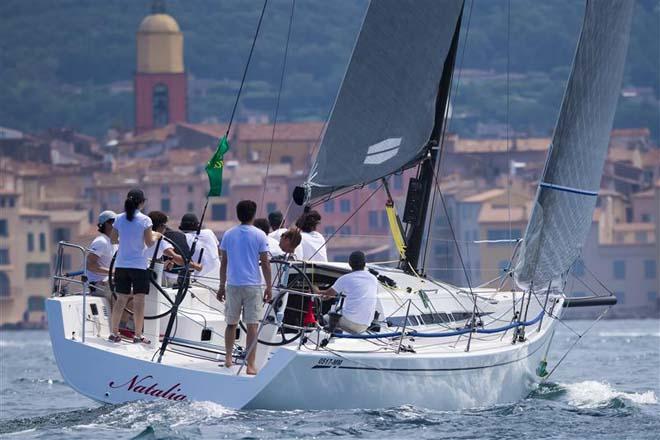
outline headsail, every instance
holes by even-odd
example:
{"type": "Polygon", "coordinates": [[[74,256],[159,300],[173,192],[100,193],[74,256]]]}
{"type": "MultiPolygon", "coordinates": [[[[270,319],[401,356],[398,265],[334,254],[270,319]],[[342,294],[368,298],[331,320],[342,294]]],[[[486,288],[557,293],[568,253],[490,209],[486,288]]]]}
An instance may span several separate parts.
{"type": "Polygon", "coordinates": [[[415,162],[422,154],[429,140],[436,121],[436,99],[443,68],[462,9],[463,0],[371,0],[346,73],[315,162],[306,183],[306,201],[340,189],[376,180],[415,162]]]}
{"type": "Polygon", "coordinates": [[[621,85],[628,43],[634,0],[587,0],[585,17],[571,74],[569,79],[545,168],[538,189],[531,217],[523,241],[519,258],[514,270],[515,282],[522,288],[544,289],[551,283],[559,289],[561,280],[577,257],[590,229],[608,146],[608,141],[621,85]]]}

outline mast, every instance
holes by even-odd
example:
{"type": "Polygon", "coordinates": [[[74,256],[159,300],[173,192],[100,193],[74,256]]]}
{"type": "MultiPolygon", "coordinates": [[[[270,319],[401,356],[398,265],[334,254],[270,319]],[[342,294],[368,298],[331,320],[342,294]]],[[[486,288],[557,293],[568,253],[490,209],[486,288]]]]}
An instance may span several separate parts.
{"type": "Polygon", "coordinates": [[[439,158],[442,136],[446,122],[445,117],[448,104],[460,33],[462,14],[462,9],[457,22],[451,44],[451,48],[445,60],[436,100],[436,108],[435,123],[420,166],[419,178],[410,178],[403,221],[411,226],[407,238],[406,258],[400,263],[400,268],[409,273],[413,271],[418,272],[418,266],[425,229],[431,191],[434,185],[434,177],[436,165],[439,158]]]}

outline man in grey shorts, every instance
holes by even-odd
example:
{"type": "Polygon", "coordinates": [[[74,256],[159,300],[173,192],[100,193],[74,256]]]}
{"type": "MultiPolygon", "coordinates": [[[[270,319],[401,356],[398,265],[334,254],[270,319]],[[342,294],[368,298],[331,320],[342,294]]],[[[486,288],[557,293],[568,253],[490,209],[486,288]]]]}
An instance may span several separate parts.
{"type": "Polygon", "coordinates": [[[221,254],[220,285],[217,295],[218,301],[225,301],[225,317],[226,321],[225,340],[226,355],[225,366],[230,368],[233,364],[232,353],[235,340],[236,330],[242,311],[243,321],[247,326],[247,374],[257,374],[255,363],[257,334],[262,301],[271,301],[271,270],[268,251],[268,243],[266,234],[252,225],[257,207],[254,201],[244,200],[237,203],[236,212],[241,224],[230,229],[223,235],[220,245],[221,254]],[[262,270],[265,282],[265,289],[263,288],[261,274],[262,270]]]}

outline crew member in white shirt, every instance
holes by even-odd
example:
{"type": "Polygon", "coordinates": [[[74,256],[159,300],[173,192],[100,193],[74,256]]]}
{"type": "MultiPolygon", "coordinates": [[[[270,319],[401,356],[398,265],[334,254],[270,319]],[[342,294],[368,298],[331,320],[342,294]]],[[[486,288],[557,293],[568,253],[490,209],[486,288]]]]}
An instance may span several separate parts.
{"type": "Polygon", "coordinates": [[[317,211],[312,210],[305,213],[297,220],[296,225],[302,232],[302,248],[303,258],[306,261],[321,262],[327,262],[328,260],[324,237],[316,230],[321,221],[321,216],[317,211]]]}
{"type": "MultiPolygon", "coordinates": [[[[216,290],[219,286],[220,259],[219,250],[219,242],[214,232],[211,229],[201,228],[195,248],[195,252],[192,258],[193,262],[199,262],[201,253],[201,261],[202,269],[195,272],[195,276],[198,282],[216,290]]],[[[180,232],[185,233],[188,245],[191,248],[195,240],[199,226],[199,221],[197,217],[194,213],[187,213],[182,218],[179,227],[180,232]]]]}
{"type": "Polygon", "coordinates": [[[112,295],[107,283],[108,277],[109,269],[115,250],[111,237],[114,221],[117,216],[115,212],[107,210],[99,214],[97,226],[99,234],[90,245],[86,259],[86,273],[90,286],[90,294],[97,296],[105,296],[112,303],[112,295]]]}
{"type": "MultiPolygon", "coordinates": [[[[336,327],[351,333],[361,333],[367,330],[374,318],[376,309],[378,281],[370,272],[365,270],[365,254],[360,251],[354,251],[349,257],[349,262],[352,272],[339,277],[328,290],[319,290],[314,286],[315,292],[325,298],[336,298],[341,293],[345,297],[342,310],[342,315],[336,327]]],[[[323,319],[328,322],[329,318],[326,314],[323,319]]]]}
{"type": "Polygon", "coordinates": [[[149,283],[148,259],[145,254],[145,249],[154,245],[161,236],[158,232],[152,231],[152,220],[139,211],[144,207],[146,199],[141,189],[132,189],[128,194],[124,204],[125,211],[117,216],[113,225],[113,238],[119,239],[114,278],[117,300],[111,314],[111,333],[108,339],[113,342],[120,342],[119,329],[119,323],[123,312],[129,299],[133,298],[133,314],[135,326],[134,343],[150,344],[149,340],[143,337],[145,296],[149,291],[149,283]]]}
{"type": "MultiPolygon", "coordinates": [[[[182,256],[177,253],[173,245],[164,239],[160,241],[159,247],[157,253],[155,244],[145,250],[145,256],[149,259],[153,259],[154,257],[159,260],[165,257],[167,258],[166,267],[175,264],[179,266],[184,266],[184,260],[182,256]]],[[[169,219],[167,215],[160,211],[151,211],[148,215],[152,222],[152,230],[164,235],[167,228],[167,224],[169,219]]],[[[190,267],[196,270],[202,269],[202,266],[192,261],[190,263],[190,267]]]]}
{"type": "Polygon", "coordinates": [[[268,214],[268,220],[270,227],[272,231],[267,235],[279,242],[279,240],[282,234],[283,234],[288,230],[283,226],[284,220],[283,213],[279,211],[275,211],[268,214]]]}
{"type": "Polygon", "coordinates": [[[221,253],[220,286],[216,297],[221,302],[226,300],[225,307],[226,328],[225,333],[225,366],[230,368],[233,364],[232,357],[237,325],[243,310],[243,321],[247,326],[247,347],[249,351],[247,357],[247,374],[253,375],[257,373],[255,362],[257,333],[262,301],[270,301],[272,296],[271,288],[272,284],[271,272],[266,234],[252,225],[257,208],[256,203],[250,200],[244,200],[237,203],[236,212],[241,224],[230,229],[223,235],[220,245],[221,253]],[[261,277],[262,270],[265,280],[265,291],[261,277]]]}

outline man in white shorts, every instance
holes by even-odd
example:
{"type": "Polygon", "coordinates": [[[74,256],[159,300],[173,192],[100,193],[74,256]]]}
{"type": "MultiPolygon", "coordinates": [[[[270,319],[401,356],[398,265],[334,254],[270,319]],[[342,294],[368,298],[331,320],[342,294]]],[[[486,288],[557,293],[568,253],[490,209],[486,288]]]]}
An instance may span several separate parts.
{"type": "Polygon", "coordinates": [[[236,209],[237,216],[241,224],[230,229],[223,235],[220,245],[221,254],[220,283],[217,298],[221,302],[226,300],[225,307],[226,328],[225,333],[225,366],[230,368],[233,364],[232,356],[237,326],[242,313],[243,321],[247,326],[247,374],[253,375],[257,374],[255,363],[257,334],[262,301],[270,301],[272,296],[271,288],[272,284],[271,271],[266,234],[252,225],[257,207],[255,202],[248,200],[238,202],[236,209]],[[265,281],[265,291],[261,279],[262,270],[265,281]]]}
{"type": "MultiPolygon", "coordinates": [[[[366,265],[365,254],[360,251],[354,251],[349,257],[349,264],[353,272],[340,276],[328,290],[319,290],[315,288],[315,292],[325,298],[336,298],[340,293],[345,296],[341,317],[336,327],[351,333],[361,333],[367,330],[371,324],[375,314],[376,309],[378,281],[369,271],[364,270],[366,265]]],[[[328,322],[330,318],[326,314],[323,319],[328,322]]]]}

